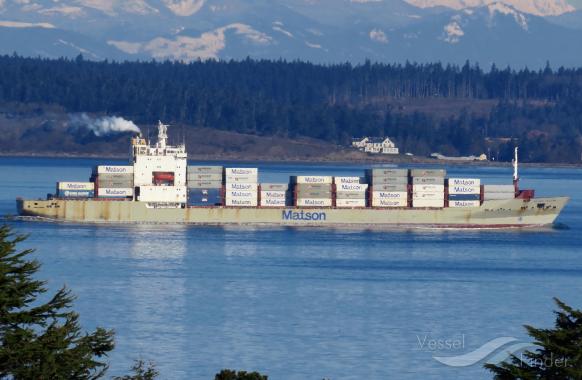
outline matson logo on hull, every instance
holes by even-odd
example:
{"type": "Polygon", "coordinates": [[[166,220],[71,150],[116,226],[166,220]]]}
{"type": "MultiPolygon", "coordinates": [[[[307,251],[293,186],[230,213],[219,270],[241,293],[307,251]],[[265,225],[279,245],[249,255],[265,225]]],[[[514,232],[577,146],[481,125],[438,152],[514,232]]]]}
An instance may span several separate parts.
{"type": "Polygon", "coordinates": [[[326,212],[312,212],[300,211],[286,210],[282,212],[282,220],[305,221],[326,221],[327,217],[326,212]]]}

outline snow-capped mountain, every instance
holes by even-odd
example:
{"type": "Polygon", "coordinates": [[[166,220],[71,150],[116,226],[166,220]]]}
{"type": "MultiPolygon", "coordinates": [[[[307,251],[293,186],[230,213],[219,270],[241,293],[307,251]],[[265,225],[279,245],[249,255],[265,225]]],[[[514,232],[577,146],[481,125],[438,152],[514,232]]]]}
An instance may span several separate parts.
{"type": "Polygon", "coordinates": [[[502,3],[522,12],[540,16],[554,16],[575,11],[575,8],[564,0],[480,0],[405,0],[411,4],[422,8],[437,7],[444,7],[451,8],[456,10],[486,6],[495,3],[502,3]]]}
{"type": "Polygon", "coordinates": [[[576,25],[580,13],[562,0],[285,0],[0,0],[0,53],[55,57],[83,55],[90,59],[166,59],[188,61],[212,58],[220,59],[265,58],[303,59],[318,62],[361,62],[367,59],[387,62],[434,61],[461,63],[468,59],[487,65],[492,64],[537,67],[544,65],[548,60],[554,64],[581,65],[582,35],[571,26],[576,25]]]}

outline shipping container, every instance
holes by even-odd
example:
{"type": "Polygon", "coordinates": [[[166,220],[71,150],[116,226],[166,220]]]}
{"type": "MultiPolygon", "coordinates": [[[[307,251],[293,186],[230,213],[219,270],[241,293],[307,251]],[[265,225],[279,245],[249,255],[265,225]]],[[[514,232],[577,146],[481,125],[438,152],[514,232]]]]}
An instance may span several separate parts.
{"type": "Polygon", "coordinates": [[[60,190],[82,191],[93,191],[96,185],[92,182],[57,182],[57,189],[60,190]]]}
{"type": "Polygon", "coordinates": [[[446,175],[446,170],[444,169],[411,169],[410,174],[411,177],[439,177],[444,178],[446,175]]]}
{"type": "Polygon", "coordinates": [[[332,192],[330,191],[323,191],[325,190],[317,191],[310,191],[307,190],[303,191],[299,191],[296,193],[298,198],[300,197],[307,198],[331,198],[332,196],[332,192]]]}
{"type": "Polygon", "coordinates": [[[188,175],[193,174],[191,175],[202,174],[218,174],[222,175],[224,170],[225,169],[221,166],[188,166],[187,169],[187,173],[188,175]]]}
{"type": "Polygon", "coordinates": [[[124,198],[133,197],[133,192],[134,192],[133,188],[105,188],[99,187],[97,190],[97,196],[101,198],[124,198]]]}
{"type": "Polygon", "coordinates": [[[254,198],[227,198],[225,201],[225,205],[231,207],[257,207],[258,205],[258,199],[254,198]]]}
{"type": "Polygon", "coordinates": [[[445,203],[444,199],[413,199],[412,203],[412,207],[419,208],[443,208],[445,203]]]}
{"type": "Polygon", "coordinates": [[[190,188],[194,189],[199,188],[221,188],[223,185],[222,181],[188,181],[187,183],[187,187],[190,188]]]}
{"type": "Polygon", "coordinates": [[[222,181],[223,179],[223,174],[221,173],[188,173],[187,177],[187,181],[222,181]]]}
{"type": "Polygon", "coordinates": [[[332,205],[332,199],[330,198],[298,198],[297,201],[297,206],[300,207],[331,207],[332,205]]]}
{"type": "Polygon", "coordinates": [[[261,198],[261,199],[260,203],[262,207],[283,207],[291,204],[292,203],[285,199],[274,199],[270,198],[266,199],[261,198]]]}
{"type": "Polygon", "coordinates": [[[450,202],[452,200],[463,201],[479,201],[480,199],[480,194],[449,194],[448,198],[450,202]]]}
{"type": "Polygon", "coordinates": [[[367,192],[337,192],[336,194],[336,198],[339,199],[365,199],[367,195],[367,192]]]}
{"type": "Polygon", "coordinates": [[[405,192],[409,189],[407,184],[385,184],[383,185],[374,185],[372,189],[374,191],[378,191],[397,192],[405,192]]]}
{"type": "Polygon", "coordinates": [[[408,177],[372,177],[371,179],[371,183],[373,186],[384,185],[404,184],[408,184],[408,177]]]}
{"type": "Polygon", "coordinates": [[[366,170],[366,176],[371,177],[408,177],[409,173],[409,169],[391,168],[374,168],[366,170]]]}
{"type": "Polygon", "coordinates": [[[413,201],[416,200],[420,200],[424,199],[429,200],[443,200],[445,199],[444,195],[445,196],[444,192],[413,192],[412,197],[413,201]]]}
{"type": "Polygon", "coordinates": [[[449,207],[456,208],[476,207],[480,207],[480,201],[476,200],[470,201],[456,201],[458,200],[453,201],[449,200],[449,207]]]}
{"type": "Polygon", "coordinates": [[[250,191],[230,190],[226,190],[225,195],[226,198],[258,198],[258,194],[257,191],[250,191]]]}
{"type": "Polygon", "coordinates": [[[515,189],[514,185],[484,185],[484,192],[487,193],[515,193],[515,189]]]}
{"type": "Polygon", "coordinates": [[[120,174],[97,174],[92,176],[92,178],[107,181],[126,181],[130,180],[133,181],[134,174],[132,173],[124,173],[120,174]]]}
{"type": "Polygon", "coordinates": [[[482,184],[481,183],[480,179],[466,178],[449,178],[448,181],[449,187],[457,186],[466,187],[478,187],[482,184]]]}
{"type": "Polygon", "coordinates": [[[93,190],[73,190],[59,189],[57,193],[57,196],[61,198],[93,198],[95,194],[93,190]]]}
{"type": "Polygon", "coordinates": [[[365,192],[368,188],[368,184],[336,184],[336,191],[349,192],[365,192]]]}
{"type": "Polygon", "coordinates": [[[255,175],[227,175],[225,178],[225,183],[258,183],[258,177],[255,173],[255,175]]]}
{"type": "Polygon", "coordinates": [[[336,185],[345,184],[355,184],[366,183],[364,182],[363,182],[361,177],[334,177],[334,182],[336,185]]]}
{"type": "Polygon", "coordinates": [[[427,184],[444,185],[444,177],[413,177],[412,180],[412,184],[414,185],[423,184],[427,184]]]}
{"type": "Polygon", "coordinates": [[[341,208],[361,208],[366,207],[366,199],[336,199],[336,207],[341,208]]]}
{"type": "Polygon", "coordinates": [[[133,188],[133,182],[125,181],[126,182],[116,181],[97,181],[96,180],[95,185],[96,190],[99,188],[122,188],[120,189],[127,188],[133,188]]]}
{"type": "Polygon", "coordinates": [[[505,200],[514,199],[516,194],[507,192],[503,193],[489,192],[485,192],[483,196],[484,200],[505,200]]]}
{"type": "Polygon", "coordinates": [[[402,199],[406,200],[408,197],[408,193],[406,192],[391,192],[373,191],[372,194],[372,198],[375,199],[402,199]]]}
{"type": "Polygon", "coordinates": [[[229,191],[234,190],[253,191],[256,192],[258,191],[258,184],[256,183],[238,183],[234,182],[236,183],[226,183],[225,188],[225,190],[229,191]]]}
{"type": "Polygon", "coordinates": [[[296,191],[304,191],[302,190],[309,191],[331,191],[332,189],[332,184],[297,184],[293,186],[296,191]]]}
{"type": "Polygon", "coordinates": [[[220,188],[208,188],[204,189],[200,188],[195,188],[197,189],[188,189],[188,194],[193,196],[202,195],[220,196],[222,193],[222,189],[220,188]]]}
{"type": "Polygon", "coordinates": [[[272,191],[286,191],[290,188],[289,184],[285,183],[262,183],[260,184],[262,192],[267,190],[272,191]]]}
{"type": "Polygon", "coordinates": [[[445,185],[435,184],[416,184],[414,185],[413,186],[413,191],[416,192],[439,192],[444,193],[445,189],[445,185]]]}
{"type": "Polygon", "coordinates": [[[268,199],[266,198],[273,199],[285,199],[289,197],[289,193],[285,191],[261,191],[261,199],[268,199]]]}
{"type": "Polygon", "coordinates": [[[480,186],[473,186],[457,185],[451,186],[449,183],[449,189],[448,187],[449,194],[480,194],[480,186]]]}
{"type": "Polygon", "coordinates": [[[240,176],[247,177],[245,176],[257,177],[258,175],[258,168],[225,168],[225,175],[228,176],[240,176]]]}
{"type": "Polygon", "coordinates": [[[408,203],[406,198],[398,199],[375,198],[374,198],[372,200],[372,207],[380,207],[384,208],[391,207],[407,207],[408,203]]]}
{"type": "Polygon", "coordinates": [[[291,178],[291,182],[295,184],[332,184],[333,182],[333,177],[331,176],[292,176],[291,178]]]}
{"type": "Polygon", "coordinates": [[[187,205],[191,207],[204,207],[219,206],[223,205],[222,198],[201,198],[203,199],[198,199],[190,200],[189,198],[187,205]]]}
{"type": "Polygon", "coordinates": [[[102,165],[98,165],[94,171],[94,173],[99,174],[133,174],[134,172],[134,167],[132,166],[120,166],[102,165]]]}

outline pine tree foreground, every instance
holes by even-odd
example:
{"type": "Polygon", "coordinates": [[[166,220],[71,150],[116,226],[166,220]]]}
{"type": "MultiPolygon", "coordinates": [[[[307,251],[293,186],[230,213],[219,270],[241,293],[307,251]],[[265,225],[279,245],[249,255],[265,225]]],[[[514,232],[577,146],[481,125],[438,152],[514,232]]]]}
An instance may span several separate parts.
{"type": "Polygon", "coordinates": [[[79,321],[79,315],[71,309],[74,297],[66,287],[62,288],[44,304],[38,298],[47,292],[46,282],[32,278],[40,268],[40,262],[26,258],[34,251],[29,249],[18,252],[16,246],[26,238],[22,236],[15,236],[7,226],[1,226],[0,231],[0,378],[27,379],[96,379],[103,376],[108,367],[102,358],[114,348],[113,331],[99,328],[90,333],[82,333],[79,321]]]}
{"type": "Polygon", "coordinates": [[[510,359],[497,365],[487,363],[484,367],[493,372],[495,380],[510,380],[517,379],[532,380],[536,379],[577,380],[582,380],[582,310],[576,310],[555,298],[556,303],[559,308],[556,312],[555,329],[541,329],[526,325],[525,327],[529,335],[535,339],[534,344],[540,347],[533,351],[526,351],[519,356],[511,355],[510,359]]]}

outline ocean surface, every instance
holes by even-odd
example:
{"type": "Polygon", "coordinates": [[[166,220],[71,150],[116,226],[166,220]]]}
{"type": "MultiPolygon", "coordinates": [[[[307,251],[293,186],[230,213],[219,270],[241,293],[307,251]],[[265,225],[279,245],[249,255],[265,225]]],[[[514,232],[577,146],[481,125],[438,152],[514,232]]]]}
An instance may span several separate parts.
{"type": "MultiPolygon", "coordinates": [[[[582,169],[542,168],[522,169],[522,188],[535,188],[538,195],[566,195],[572,198],[559,220],[559,228],[530,231],[449,231],[427,230],[379,231],[324,229],[161,226],[115,226],[13,221],[7,222],[19,233],[31,234],[22,247],[36,247],[35,257],[43,263],[38,278],[48,280],[51,292],[66,284],[78,296],[75,307],[86,330],[100,326],[115,329],[117,348],[109,355],[110,375],[126,374],[134,359],[154,360],[164,379],[211,379],[223,368],[258,370],[273,379],[488,379],[492,376],[481,367],[484,360],[464,367],[445,365],[433,358],[467,354],[496,338],[512,337],[521,342],[530,342],[522,325],[553,327],[554,296],[576,307],[582,306],[582,169]]],[[[15,214],[15,197],[37,198],[53,192],[56,180],[87,180],[93,165],[120,161],[78,159],[0,158],[0,215],[15,214]]],[[[261,181],[284,181],[292,174],[362,175],[362,165],[245,164],[259,166],[261,181]]],[[[486,183],[511,183],[511,168],[447,167],[451,176],[478,177],[486,183]]]]}

